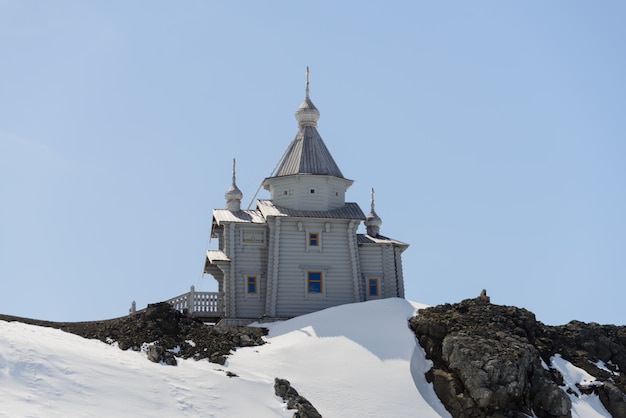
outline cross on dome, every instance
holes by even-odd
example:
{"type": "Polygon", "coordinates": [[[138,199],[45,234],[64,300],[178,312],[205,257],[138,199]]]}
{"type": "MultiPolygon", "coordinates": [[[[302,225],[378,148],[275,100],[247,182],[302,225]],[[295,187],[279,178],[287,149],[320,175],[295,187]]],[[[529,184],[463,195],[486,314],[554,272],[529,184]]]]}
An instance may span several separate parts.
{"type": "Polygon", "coordinates": [[[309,98],[309,77],[310,73],[309,66],[307,66],[306,69],[306,93],[305,97],[308,98],[309,98]]]}
{"type": "Polygon", "coordinates": [[[309,79],[310,71],[307,65],[306,74],[306,78],[305,99],[295,112],[295,117],[298,122],[299,127],[309,126],[316,127],[320,116],[320,114],[318,110],[315,106],[310,99],[309,94],[309,79]]]}

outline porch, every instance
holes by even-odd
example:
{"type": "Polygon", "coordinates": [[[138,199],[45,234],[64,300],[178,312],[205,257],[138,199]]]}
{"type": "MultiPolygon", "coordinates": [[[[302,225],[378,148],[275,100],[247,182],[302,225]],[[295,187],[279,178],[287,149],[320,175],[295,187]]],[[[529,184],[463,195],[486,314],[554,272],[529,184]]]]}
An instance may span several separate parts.
{"type": "MultiPolygon", "coordinates": [[[[176,310],[189,316],[200,320],[204,322],[208,322],[217,323],[223,316],[223,293],[219,292],[201,292],[195,291],[195,287],[192,285],[189,292],[174,297],[164,301],[170,304],[176,310]]],[[[137,310],[135,301],[133,301],[129,310],[131,316],[146,309],[137,310]]]]}

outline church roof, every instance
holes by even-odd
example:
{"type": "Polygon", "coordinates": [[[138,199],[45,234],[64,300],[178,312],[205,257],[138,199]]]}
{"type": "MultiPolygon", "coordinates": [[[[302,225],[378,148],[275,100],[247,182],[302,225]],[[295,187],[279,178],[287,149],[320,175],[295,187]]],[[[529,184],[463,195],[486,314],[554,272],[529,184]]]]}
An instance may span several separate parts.
{"type": "Polygon", "coordinates": [[[282,216],[308,218],[345,219],[355,219],[364,220],[365,216],[357,203],[349,202],[340,208],[327,211],[309,211],[292,209],[274,205],[271,200],[259,199],[257,207],[265,219],[270,216],[282,216]]]}
{"type": "Polygon", "coordinates": [[[298,122],[298,131],[295,137],[289,145],[285,153],[281,159],[272,177],[286,176],[299,174],[330,175],[343,178],[342,174],[316,128],[320,113],[311,100],[309,96],[309,71],[307,66],[306,91],[305,99],[298,108],[295,113],[295,117],[298,122]]]}
{"type": "Polygon", "coordinates": [[[265,223],[265,220],[259,211],[255,210],[247,210],[231,211],[227,209],[213,209],[213,222],[218,225],[219,225],[225,222],[250,223],[265,223]]]}
{"type": "Polygon", "coordinates": [[[227,261],[225,262],[231,261],[227,255],[222,251],[218,250],[207,250],[206,255],[208,262],[212,264],[213,263],[217,261],[227,261]]]}
{"type": "Polygon", "coordinates": [[[315,126],[301,126],[295,137],[289,145],[274,174],[274,177],[301,174],[328,175],[344,178],[341,172],[317,130],[315,126]]]}
{"type": "Polygon", "coordinates": [[[357,234],[357,244],[361,245],[364,244],[392,244],[400,246],[406,248],[410,245],[403,242],[380,235],[374,237],[366,234],[357,234]]]}

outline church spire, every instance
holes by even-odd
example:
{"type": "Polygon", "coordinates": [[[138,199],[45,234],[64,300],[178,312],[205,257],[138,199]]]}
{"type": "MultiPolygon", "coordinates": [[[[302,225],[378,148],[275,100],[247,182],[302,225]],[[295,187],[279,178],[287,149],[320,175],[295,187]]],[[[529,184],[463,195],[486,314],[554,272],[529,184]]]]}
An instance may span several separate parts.
{"type": "Polygon", "coordinates": [[[365,223],[367,234],[374,237],[378,236],[380,232],[380,227],[382,224],[382,220],[376,213],[374,207],[375,203],[374,202],[374,196],[375,192],[373,187],[371,190],[371,206],[370,213],[366,217],[365,223]]]}
{"type": "Polygon", "coordinates": [[[231,211],[239,211],[243,194],[240,189],[236,185],[236,161],[233,157],[232,170],[232,184],[228,189],[225,194],[226,204],[226,208],[231,211]]]}
{"type": "Polygon", "coordinates": [[[306,71],[306,80],[305,99],[295,112],[295,117],[298,122],[299,128],[308,127],[316,127],[320,116],[320,114],[318,110],[312,102],[309,96],[309,77],[310,73],[308,65],[306,71]]]}
{"type": "Polygon", "coordinates": [[[323,141],[317,129],[317,124],[320,114],[318,110],[312,102],[309,95],[309,80],[310,72],[307,66],[305,90],[305,98],[295,112],[295,117],[298,122],[298,132],[274,170],[271,176],[276,177],[299,174],[330,175],[343,178],[343,175],[323,141]]]}

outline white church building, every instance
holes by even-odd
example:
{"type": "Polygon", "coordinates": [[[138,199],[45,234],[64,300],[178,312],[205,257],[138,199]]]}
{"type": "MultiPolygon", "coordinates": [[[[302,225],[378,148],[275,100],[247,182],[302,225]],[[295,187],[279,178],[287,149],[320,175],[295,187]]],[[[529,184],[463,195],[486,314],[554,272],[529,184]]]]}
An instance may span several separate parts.
{"type": "Polygon", "coordinates": [[[374,193],[372,189],[370,213],[366,216],[357,203],[345,201],[346,192],[353,182],[344,177],[317,130],[317,124],[320,114],[309,97],[308,68],[305,99],[294,113],[299,129],[272,174],[263,180],[262,186],[270,192],[270,199],[258,199],[254,210],[241,210],[242,193],[236,185],[234,160],[232,184],[225,194],[227,208],[212,210],[211,238],[218,238],[218,249],[206,251],[204,273],[214,276],[222,299],[220,316],[223,324],[243,324],[255,321],[284,319],[343,304],[390,297],[405,297],[401,255],[409,244],[380,235],[381,219],[374,210],[374,193]],[[356,233],[362,221],[366,226],[366,234],[356,233]]]}

